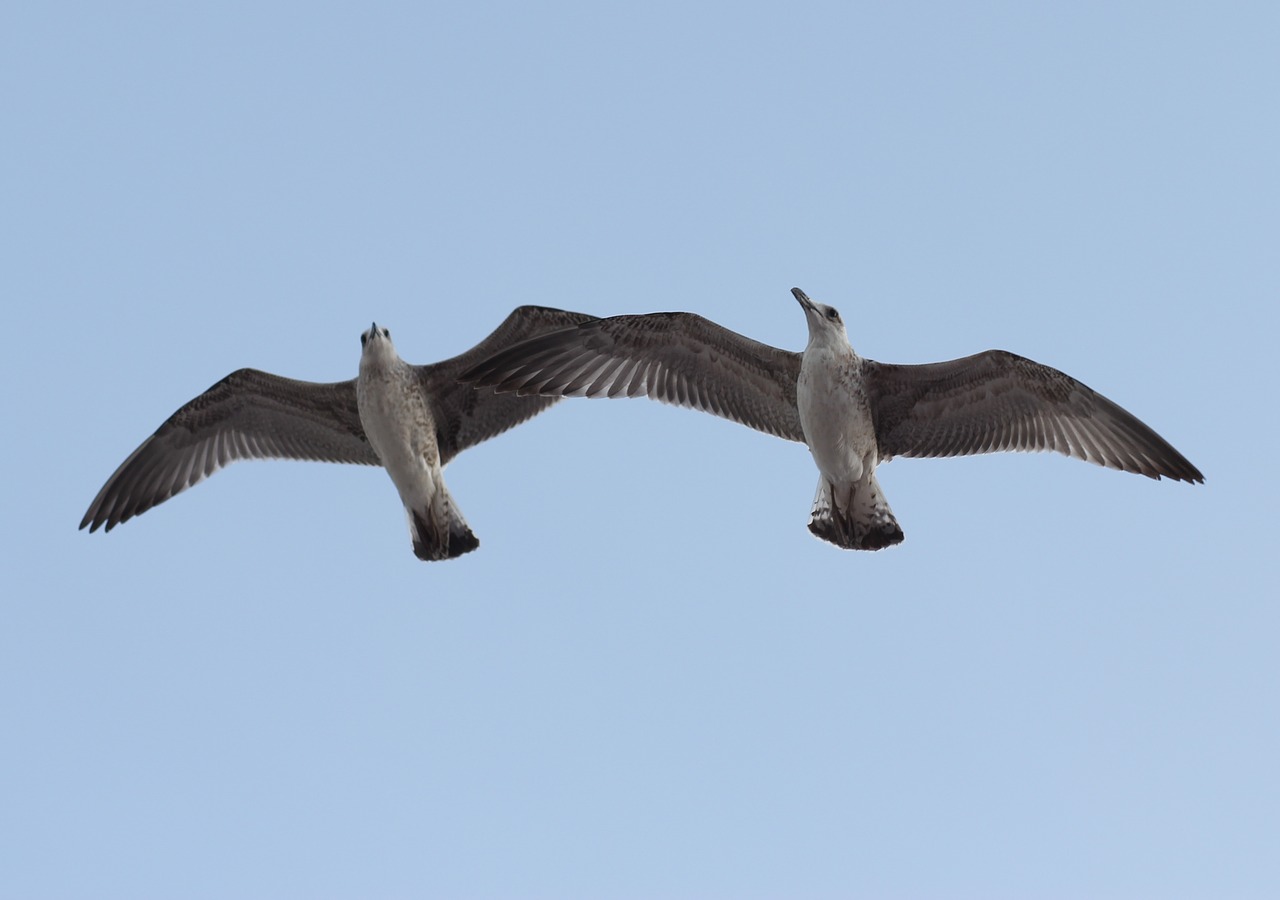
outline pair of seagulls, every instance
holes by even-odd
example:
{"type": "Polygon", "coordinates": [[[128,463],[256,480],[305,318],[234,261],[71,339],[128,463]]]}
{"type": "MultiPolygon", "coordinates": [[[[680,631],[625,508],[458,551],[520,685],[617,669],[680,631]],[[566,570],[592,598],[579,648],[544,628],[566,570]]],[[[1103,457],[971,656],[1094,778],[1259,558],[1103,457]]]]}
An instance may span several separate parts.
{"type": "Polygon", "coordinates": [[[810,337],[803,353],[786,351],[744,337],[695,314],[678,312],[603,318],[543,307],[521,306],[475,348],[442,362],[414,367],[398,357],[387,329],[374,325],[364,333],[358,378],[333,384],[298,381],[251,369],[237,370],[179,409],[120,465],[93,500],[79,527],[107,531],[203,480],[231,461],[255,458],[282,458],[380,465],[387,469],[408,514],[414,553],[422,560],[450,559],[479,546],[444,484],[442,470],[457,454],[540,413],[562,397],[647,397],[708,412],[809,447],[820,476],[808,529],[817,536],[842,548],[873,550],[900,543],[904,536],[876,480],[876,467],[895,456],[942,457],[1001,451],[1050,450],[1122,471],[1195,483],[1204,481],[1200,471],[1158,434],[1118,405],[1058,370],[997,349],[950,361],[923,365],[886,365],[855,354],[838,311],[792,291],[806,317],[810,337]]]}

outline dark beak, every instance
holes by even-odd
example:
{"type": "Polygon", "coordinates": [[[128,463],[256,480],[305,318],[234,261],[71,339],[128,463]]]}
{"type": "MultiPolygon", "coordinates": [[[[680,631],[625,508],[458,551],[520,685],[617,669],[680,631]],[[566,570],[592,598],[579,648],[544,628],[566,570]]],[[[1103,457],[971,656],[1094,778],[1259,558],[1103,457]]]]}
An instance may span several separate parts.
{"type": "Polygon", "coordinates": [[[791,291],[793,295],[802,307],[807,313],[816,311],[816,306],[807,296],[802,290],[797,287],[793,287],[791,291]]]}

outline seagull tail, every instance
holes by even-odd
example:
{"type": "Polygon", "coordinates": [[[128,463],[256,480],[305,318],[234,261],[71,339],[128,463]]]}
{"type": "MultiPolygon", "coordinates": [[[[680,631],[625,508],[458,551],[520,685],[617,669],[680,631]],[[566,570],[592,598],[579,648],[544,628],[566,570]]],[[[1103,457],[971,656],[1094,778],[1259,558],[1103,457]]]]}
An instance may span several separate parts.
{"type": "Polygon", "coordinates": [[[437,561],[455,558],[476,549],[479,542],[458,510],[442,481],[428,503],[422,506],[407,508],[414,552],[419,559],[426,561],[437,561]]]}
{"type": "Polygon", "coordinates": [[[844,484],[834,484],[824,477],[820,479],[811,514],[809,530],[819,538],[846,549],[877,550],[902,542],[904,536],[873,473],[858,481],[844,484]]]}

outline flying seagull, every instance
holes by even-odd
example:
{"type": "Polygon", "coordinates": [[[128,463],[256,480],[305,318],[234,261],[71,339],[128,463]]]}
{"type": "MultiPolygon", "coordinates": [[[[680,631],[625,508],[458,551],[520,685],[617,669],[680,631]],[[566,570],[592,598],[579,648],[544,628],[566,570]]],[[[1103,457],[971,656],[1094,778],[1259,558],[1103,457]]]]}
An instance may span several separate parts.
{"type": "Polygon", "coordinates": [[[590,316],[551,308],[524,306],[515,309],[492,334],[466,353],[434,364],[415,366],[402,361],[391,341],[389,331],[374,324],[360,336],[363,349],[357,379],[333,383],[307,383],[248,368],[235,371],[174,413],[122,463],[94,498],[79,527],[107,531],[207,478],[223,466],[240,459],[282,458],[385,466],[407,511],[415,556],[423,560],[444,560],[472,551],[479,545],[444,484],[442,470],[459,452],[503,432],[550,407],[556,398],[501,395],[460,385],[457,377],[465,368],[522,339],[586,322],[590,316]]]}
{"type": "Polygon", "coordinates": [[[1062,372],[1005,351],[991,350],[957,360],[923,365],[887,365],[855,354],[838,311],[791,289],[808,322],[809,340],[803,353],[788,352],[750,339],[694,314],[678,312],[620,316],[595,320],[515,344],[462,373],[462,380],[523,396],[649,397],[721,416],[764,432],[807,444],[821,474],[808,528],[816,536],[844,548],[874,550],[902,542],[903,534],[875,476],[876,466],[896,456],[941,457],[1001,451],[1052,450],[1104,466],[1151,477],[1203,483],[1202,473],[1159,435],[1121,407],[1062,372]]]}

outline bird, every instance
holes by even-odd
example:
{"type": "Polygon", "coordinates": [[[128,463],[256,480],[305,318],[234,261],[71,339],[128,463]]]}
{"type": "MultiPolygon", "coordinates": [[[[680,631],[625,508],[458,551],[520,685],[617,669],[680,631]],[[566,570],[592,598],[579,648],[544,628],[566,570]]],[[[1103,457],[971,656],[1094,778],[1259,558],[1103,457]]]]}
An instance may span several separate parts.
{"type": "Polygon", "coordinates": [[[803,352],[787,351],[753,340],[691,312],[668,312],[600,318],[519,342],[468,368],[460,377],[469,384],[524,396],[648,397],[720,416],[772,435],[807,444],[820,475],[808,528],[817,537],[845,549],[877,550],[903,542],[904,535],[876,477],[877,466],[896,457],[945,457],[1002,451],[1050,450],[1107,467],[1150,477],[1202,484],[1203,474],[1157,433],[1115,403],[1063,372],[1007,351],[989,350],[959,359],[922,365],[885,364],[860,356],[852,349],[844,322],[835,307],[812,301],[800,288],[791,289],[808,322],[808,342],[803,352]]]}
{"type": "Polygon", "coordinates": [[[200,482],[229,463],[244,459],[281,458],[384,466],[396,488],[408,515],[414,555],[425,561],[452,559],[476,549],[479,543],[444,484],[442,470],[459,452],[501,433],[549,408],[557,399],[478,391],[458,383],[458,373],[518,340],[582,323],[592,316],[540,306],[522,306],[514,309],[490,335],[466,353],[432,364],[411,366],[398,355],[387,328],[374,324],[361,335],[362,353],[356,379],[323,384],[296,380],[249,368],[236,370],[178,409],[115,470],[88,507],[79,529],[108,531],[200,482]]]}

